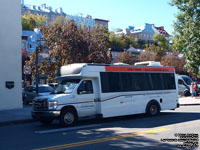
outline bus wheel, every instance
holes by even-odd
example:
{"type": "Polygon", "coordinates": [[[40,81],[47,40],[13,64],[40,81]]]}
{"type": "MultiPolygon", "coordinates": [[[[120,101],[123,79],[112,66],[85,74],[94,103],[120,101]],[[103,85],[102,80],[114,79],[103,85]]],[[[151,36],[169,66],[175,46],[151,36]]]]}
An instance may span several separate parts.
{"type": "Polygon", "coordinates": [[[147,110],[147,114],[150,116],[155,116],[159,114],[160,113],[160,109],[158,104],[156,103],[152,103],[148,106],[147,110]]]}
{"type": "Polygon", "coordinates": [[[64,109],[61,113],[60,118],[60,124],[63,126],[71,126],[75,124],[77,122],[78,118],[76,113],[73,109],[67,108],[68,109],[64,109]]]}

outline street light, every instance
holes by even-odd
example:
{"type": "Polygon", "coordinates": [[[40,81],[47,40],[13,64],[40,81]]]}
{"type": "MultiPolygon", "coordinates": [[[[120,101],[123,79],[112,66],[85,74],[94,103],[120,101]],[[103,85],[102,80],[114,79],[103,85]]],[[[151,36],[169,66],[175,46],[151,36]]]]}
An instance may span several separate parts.
{"type": "Polygon", "coordinates": [[[35,28],[34,31],[36,34],[37,40],[36,53],[36,57],[35,61],[36,65],[36,94],[38,97],[38,90],[39,78],[38,63],[38,57],[39,49],[41,52],[42,48],[42,44],[43,46],[45,42],[45,39],[44,39],[40,30],[41,29],[35,28]]]}

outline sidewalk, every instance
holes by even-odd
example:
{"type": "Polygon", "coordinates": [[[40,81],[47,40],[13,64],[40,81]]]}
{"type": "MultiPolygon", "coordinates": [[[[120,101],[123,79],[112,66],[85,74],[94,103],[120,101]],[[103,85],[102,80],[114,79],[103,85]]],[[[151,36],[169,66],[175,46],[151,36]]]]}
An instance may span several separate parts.
{"type": "MultiPolygon", "coordinates": [[[[20,109],[4,110],[0,110],[0,126],[2,126],[12,124],[17,124],[26,123],[35,122],[32,118],[31,113],[32,107],[30,106],[25,106],[25,107],[20,109]]],[[[180,96],[179,101],[180,106],[185,106],[200,105],[200,97],[181,97],[180,96]]]]}
{"type": "Polygon", "coordinates": [[[12,124],[18,124],[23,123],[34,122],[34,120],[32,118],[31,114],[32,106],[25,106],[22,108],[18,109],[4,110],[0,110],[0,126],[2,126],[12,124]]]}
{"type": "Polygon", "coordinates": [[[180,106],[185,106],[196,105],[200,105],[200,96],[196,97],[192,97],[191,96],[187,97],[179,97],[179,102],[180,106]]]}

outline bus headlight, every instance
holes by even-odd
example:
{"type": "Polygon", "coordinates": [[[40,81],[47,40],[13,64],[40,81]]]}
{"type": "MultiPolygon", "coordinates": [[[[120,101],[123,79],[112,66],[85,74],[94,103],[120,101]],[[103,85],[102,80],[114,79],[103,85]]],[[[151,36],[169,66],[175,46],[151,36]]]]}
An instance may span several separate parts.
{"type": "Polygon", "coordinates": [[[58,104],[58,102],[56,101],[49,101],[48,104],[48,109],[51,110],[55,110],[57,108],[58,104]]]}

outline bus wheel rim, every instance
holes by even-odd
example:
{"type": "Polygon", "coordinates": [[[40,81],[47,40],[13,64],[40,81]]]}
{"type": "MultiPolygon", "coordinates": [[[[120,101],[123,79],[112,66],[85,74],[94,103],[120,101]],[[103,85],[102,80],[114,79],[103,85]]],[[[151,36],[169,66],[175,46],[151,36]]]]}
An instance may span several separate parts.
{"type": "Polygon", "coordinates": [[[157,113],[157,106],[156,105],[152,105],[150,108],[150,112],[153,116],[154,115],[157,113]]]}
{"type": "Polygon", "coordinates": [[[64,117],[64,120],[66,124],[72,124],[74,120],[74,116],[71,112],[67,112],[64,117]]]}

